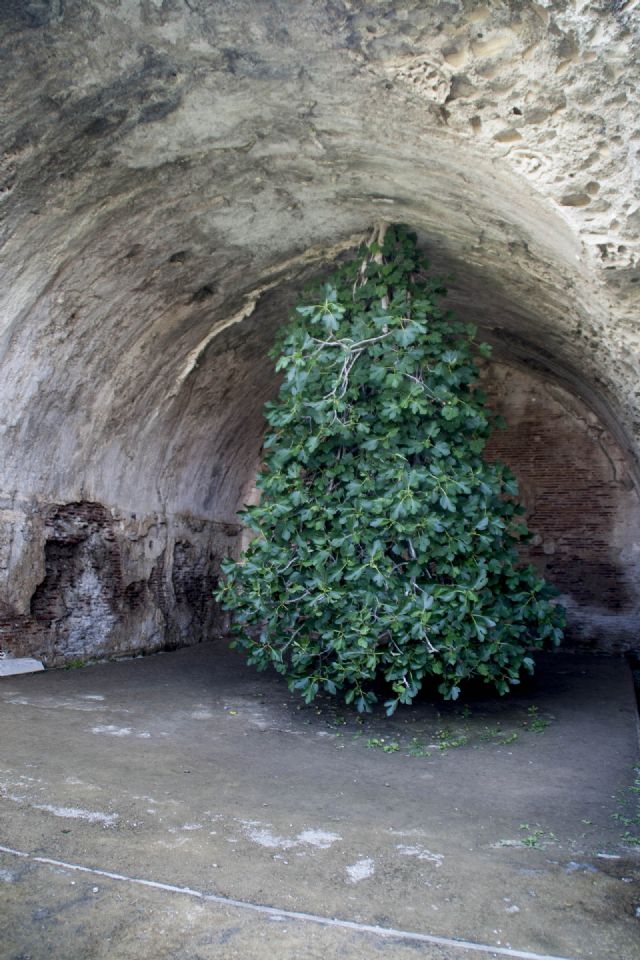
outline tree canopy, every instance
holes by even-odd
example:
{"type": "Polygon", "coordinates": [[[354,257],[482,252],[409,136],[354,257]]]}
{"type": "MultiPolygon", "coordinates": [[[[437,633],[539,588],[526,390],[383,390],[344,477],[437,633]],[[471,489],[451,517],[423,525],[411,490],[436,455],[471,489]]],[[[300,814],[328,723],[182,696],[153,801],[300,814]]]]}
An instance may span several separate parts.
{"type": "Polygon", "coordinates": [[[504,464],[483,459],[483,449],[496,422],[477,383],[476,351],[488,356],[489,346],[475,343],[476,328],[458,321],[442,308],[443,284],[429,275],[413,234],[403,226],[378,229],[373,239],[306,301],[297,306],[274,351],[283,379],[278,399],[267,405],[266,455],[258,479],[261,501],[243,512],[243,521],[257,534],[241,559],[225,561],[217,597],[231,614],[234,642],[260,670],[272,665],[309,703],[320,690],[341,695],[361,711],[370,710],[382,690],[388,714],[413,700],[426,678],[435,678],[441,696],[456,699],[465,681],[478,676],[504,694],[535,666],[530,651],[560,642],[565,612],[551,600],[553,591],[531,566],[521,565],[517,548],[528,536],[515,478],[504,464]]]}

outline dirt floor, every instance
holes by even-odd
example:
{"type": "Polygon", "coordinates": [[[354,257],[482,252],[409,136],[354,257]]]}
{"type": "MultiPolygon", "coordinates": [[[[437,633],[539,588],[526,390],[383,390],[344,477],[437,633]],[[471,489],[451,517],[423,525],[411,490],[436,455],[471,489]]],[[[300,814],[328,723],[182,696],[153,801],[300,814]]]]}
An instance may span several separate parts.
{"type": "Polygon", "coordinates": [[[455,960],[492,957],[633,960],[640,958],[640,830],[634,768],[638,761],[637,715],[629,669],[621,659],[560,654],[540,657],[536,679],[510,699],[475,698],[462,705],[425,700],[391,718],[357,716],[329,700],[305,708],[278,677],[255,673],[220,644],[205,644],[171,654],[0,679],[0,957],[21,960],[165,958],[173,960],[416,958],[455,960]]]}

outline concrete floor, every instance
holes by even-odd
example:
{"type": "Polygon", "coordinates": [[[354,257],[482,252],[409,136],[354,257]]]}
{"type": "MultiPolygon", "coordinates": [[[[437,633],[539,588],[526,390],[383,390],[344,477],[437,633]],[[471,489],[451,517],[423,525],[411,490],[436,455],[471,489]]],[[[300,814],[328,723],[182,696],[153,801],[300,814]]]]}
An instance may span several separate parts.
{"type": "Polygon", "coordinates": [[[632,816],[633,767],[638,758],[637,717],[629,672],[623,661],[611,658],[560,655],[541,657],[536,680],[510,699],[474,699],[465,707],[424,701],[392,718],[357,718],[329,701],[307,708],[291,697],[279,677],[256,674],[220,645],[207,644],[170,654],[0,680],[0,957],[14,960],[168,958],[172,960],[407,957],[431,960],[496,957],[639,960],[640,857],[637,848],[620,838],[627,828],[614,814],[632,816]]]}

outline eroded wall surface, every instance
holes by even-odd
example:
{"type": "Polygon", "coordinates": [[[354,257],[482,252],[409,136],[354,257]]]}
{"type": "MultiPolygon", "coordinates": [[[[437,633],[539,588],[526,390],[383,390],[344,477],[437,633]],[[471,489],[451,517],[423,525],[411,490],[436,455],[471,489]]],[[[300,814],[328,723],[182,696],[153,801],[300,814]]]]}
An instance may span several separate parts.
{"type": "Polygon", "coordinates": [[[218,579],[220,558],[236,552],[241,527],[188,516],[122,514],[93,501],[47,504],[33,502],[4,504],[0,510],[0,572],[6,580],[0,599],[0,649],[19,655],[36,657],[52,667],[91,659],[135,654],[191,644],[220,633],[224,621],[211,596],[218,579]]]}
{"type": "Polygon", "coordinates": [[[559,590],[559,598],[569,613],[564,646],[617,652],[636,648],[640,613],[640,501],[626,457],[603,423],[584,403],[558,384],[506,363],[490,363],[483,373],[483,382],[491,409],[505,418],[507,427],[494,432],[486,451],[487,458],[507,462],[518,479],[521,503],[525,506],[527,523],[533,536],[529,545],[521,549],[522,559],[531,562],[559,590]]]}
{"type": "MultiPolygon", "coordinates": [[[[263,404],[277,388],[267,352],[298,291],[356,245],[379,219],[411,223],[438,271],[451,276],[449,301],[461,317],[479,323],[500,357],[564,391],[597,417],[636,483],[640,448],[639,387],[638,19],[636,1],[582,3],[572,0],[529,2],[318,0],[217,3],[194,0],[6,0],[0,8],[2,147],[0,163],[0,642],[14,651],[38,652],[50,662],[193,641],[208,635],[217,614],[201,593],[238,537],[228,534],[259,462],[263,404]]],[[[600,627],[584,634],[589,643],[616,644],[621,617],[630,636],[634,615],[604,591],[600,627]]],[[[616,533],[599,558],[633,580],[633,547],[616,533]]],[[[544,542],[557,544],[544,563],[586,548],[556,530],[549,510],[544,542]]],[[[579,430],[572,441],[576,464],[585,456],[603,491],[609,482],[579,430]]],[[[605,521],[593,528],[594,543],[605,537],[605,521]]],[[[575,610],[587,601],[574,588],[575,610]]],[[[513,407],[521,429],[530,420],[513,407]]],[[[624,499],[616,480],[612,500],[624,499]]]]}

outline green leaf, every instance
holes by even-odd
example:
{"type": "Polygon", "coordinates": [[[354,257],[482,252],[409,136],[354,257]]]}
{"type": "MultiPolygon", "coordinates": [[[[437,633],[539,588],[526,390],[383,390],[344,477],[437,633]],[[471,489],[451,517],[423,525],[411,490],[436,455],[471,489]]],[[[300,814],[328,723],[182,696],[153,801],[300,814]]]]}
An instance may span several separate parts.
{"type": "Polygon", "coordinates": [[[385,713],[412,702],[425,678],[437,677],[441,696],[455,700],[469,678],[481,677],[503,694],[534,666],[531,651],[560,642],[565,612],[552,600],[553,592],[532,568],[520,566],[515,543],[528,537],[513,476],[504,465],[481,460],[491,429],[499,422],[485,406],[485,396],[478,387],[474,352],[489,352],[474,345],[475,327],[460,323],[442,307],[443,283],[425,275],[415,236],[402,225],[389,225],[382,241],[367,247],[297,306],[272,355],[282,376],[278,398],[265,406],[264,462],[257,480],[261,501],[240,514],[240,521],[256,535],[242,557],[224,559],[214,596],[231,615],[233,643],[257,670],[272,666],[308,704],[320,693],[338,697],[361,712],[373,709],[378,688],[386,690],[385,713]]]}

